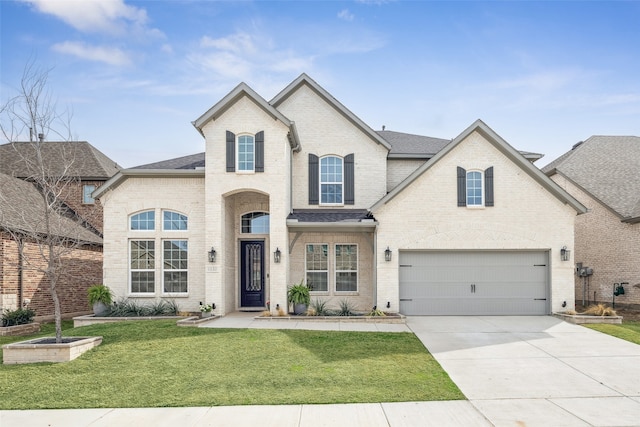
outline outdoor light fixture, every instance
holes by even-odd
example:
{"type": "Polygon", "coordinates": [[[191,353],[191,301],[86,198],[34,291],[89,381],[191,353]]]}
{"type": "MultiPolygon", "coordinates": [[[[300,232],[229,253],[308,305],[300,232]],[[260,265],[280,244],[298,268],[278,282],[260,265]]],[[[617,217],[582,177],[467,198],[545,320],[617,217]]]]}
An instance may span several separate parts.
{"type": "Polygon", "coordinates": [[[209,262],[214,263],[216,260],[216,252],[214,248],[212,246],[210,251],[208,251],[208,258],[209,262]]]}
{"type": "Polygon", "coordinates": [[[276,263],[280,263],[281,257],[281,252],[278,247],[274,253],[274,262],[276,263]]]}
{"type": "Polygon", "coordinates": [[[389,247],[387,247],[384,253],[385,255],[385,261],[390,262],[392,258],[392,252],[389,247]]]}
{"type": "Polygon", "coordinates": [[[560,251],[561,259],[563,261],[569,261],[570,257],[570,250],[568,250],[566,246],[563,246],[560,251]]]}

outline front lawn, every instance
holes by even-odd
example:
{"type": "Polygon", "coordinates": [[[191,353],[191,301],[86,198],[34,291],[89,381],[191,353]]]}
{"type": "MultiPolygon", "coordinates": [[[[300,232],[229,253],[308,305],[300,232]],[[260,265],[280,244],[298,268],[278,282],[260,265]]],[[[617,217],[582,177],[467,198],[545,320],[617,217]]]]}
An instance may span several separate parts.
{"type": "Polygon", "coordinates": [[[640,324],[639,320],[634,322],[628,322],[616,325],[612,324],[597,324],[583,325],[585,326],[598,331],[623,339],[636,344],[640,344],[640,324]]]}
{"type": "Polygon", "coordinates": [[[97,325],[65,330],[64,335],[103,336],[103,344],[75,360],[64,364],[0,365],[1,409],[136,407],[239,405],[416,401],[465,399],[463,395],[415,336],[409,333],[384,333],[284,330],[183,328],[176,326],[174,321],[139,321],[97,325]]]}

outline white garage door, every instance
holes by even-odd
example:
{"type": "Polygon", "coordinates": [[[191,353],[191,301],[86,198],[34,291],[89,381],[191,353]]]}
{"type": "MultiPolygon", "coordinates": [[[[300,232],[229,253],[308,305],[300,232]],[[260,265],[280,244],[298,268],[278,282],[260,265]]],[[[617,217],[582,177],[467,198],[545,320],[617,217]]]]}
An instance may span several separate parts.
{"type": "Polygon", "coordinates": [[[548,251],[531,252],[497,251],[423,252],[415,251],[401,251],[399,255],[400,271],[400,313],[407,315],[543,315],[549,313],[548,295],[549,281],[548,251]]]}

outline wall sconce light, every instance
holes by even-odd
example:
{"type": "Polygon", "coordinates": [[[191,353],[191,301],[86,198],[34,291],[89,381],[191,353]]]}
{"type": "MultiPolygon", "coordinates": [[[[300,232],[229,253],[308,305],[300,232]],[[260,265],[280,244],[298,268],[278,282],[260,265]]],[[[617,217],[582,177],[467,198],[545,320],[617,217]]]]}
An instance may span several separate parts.
{"type": "Polygon", "coordinates": [[[392,258],[392,252],[389,247],[387,247],[384,253],[385,255],[385,261],[390,262],[392,258]]]}
{"type": "Polygon", "coordinates": [[[570,257],[570,250],[568,250],[566,246],[563,246],[560,251],[561,259],[563,261],[569,261],[570,257]]]}
{"type": "Polygon", "coordinates": [[[210,251],[208,251],[208,260],[210,263],[214,263],[216,260],[216,252],[214,248],[212,246],[210,251]]]}
{"type": "Polygon", "coordinates": [[[281,252],[278,247],[274,253],[274,262],[276,263],[280,263],[281,257],[281,252]]]}

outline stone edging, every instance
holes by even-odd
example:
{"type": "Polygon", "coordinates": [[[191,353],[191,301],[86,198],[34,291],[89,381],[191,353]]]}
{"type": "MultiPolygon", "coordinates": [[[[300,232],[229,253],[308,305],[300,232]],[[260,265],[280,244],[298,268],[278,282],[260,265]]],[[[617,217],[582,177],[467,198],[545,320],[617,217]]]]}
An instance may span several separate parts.
{"type": "Polygon", "coordinates": [[[622,324],[623,316],[605,316],[583,315],[580,314],[572,315],[564,313],[553,313],[553,316],[563,320],[569,323],[578,324],[622,324]]]}
{"type": "Polygon", "coordinates": [[[157,320],[180,319],[184,319],[184,316],[142,316],[120,317],[97,317],[93,315],[87,315],[83,316],[73,317],[74,324],[74,328],[77,327],[86,326],[95,324],[110,323],[114,323],[123,321],[146,320],[157,320]]]}
{"type": "Polygon", "coordinates": [[[327,322],[350,323],[378,323],[401,324],[406,324],[406,317],[402,315],[390,315],[388,316],[258,316],[254,317],[255,320],[272,321],[298,321],[327,322]]]}
{"type": "Polygon", "coordinates": [[[102,342],[102,337],[65,337],[68,338],[77,338],[77,340],[67,343],[56,343],[46,344],[38,343],[42,338],[8,344],[2,346],[3,352],[3,364],[23,364],[28,363],[51,362],[56,363],[74,360],[85,352],[101,344],[102,342]]]}
{"type": "Polygon", "coordinates": [[[40,323],[36,322],[31,322],[33,323],[12,326],[4,327],[0,327],[0,336],[19,336],[30,335],[36,333],[40,331],[40,323]]]}
{"type": "Polygon", "coordinates": [[[198,316],[194,316],[186,318],[181,319],[176,322],[177,326],[187,327],[192,326],[197,326],[201,324],[206,323],[212,320],[219,318],[220,316],[216,315],[212,315],[212,316],[206,318],[202,318],[198,316]]]}

